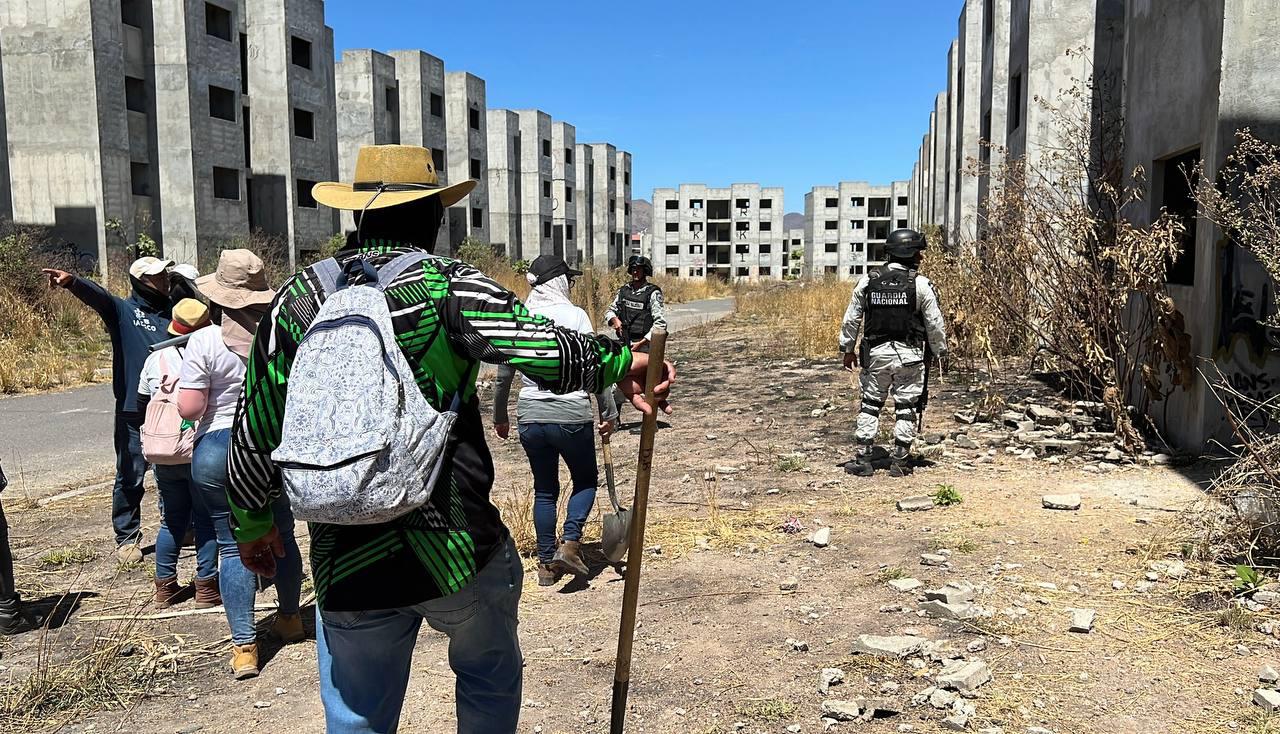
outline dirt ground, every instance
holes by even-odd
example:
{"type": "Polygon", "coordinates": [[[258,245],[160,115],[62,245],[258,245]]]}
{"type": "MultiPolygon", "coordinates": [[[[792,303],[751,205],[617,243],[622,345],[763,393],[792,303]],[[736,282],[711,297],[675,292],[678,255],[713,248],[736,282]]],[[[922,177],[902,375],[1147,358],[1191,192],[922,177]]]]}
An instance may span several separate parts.
{"type": "MultiPolygon", "coordinates": [[[[1136,591],[1154,562],[1179,557],[1184,535],[1178,514],[1203,496],[1197,482],[1211,467],[1133,466],[1102,474],[999,453],[988,463],[956,466],[986,451],[954,449],[909,477],[851,478],[839,466],[851,456],[855,392],[839,364],[750,357],[769,347],[765,334],[733,320],[673,337],[670,349],[680,368],[675,415],[658,435],[627,730],[635,732],[821,732],[824,699],[883,698],[902,711],[887,719],[837,724],[833,730],[942,732],[943,711],[910,702],[939,668],[850,654],[859,634],[919,634],[989,663],[994,679],[977,691],[971,732],[998,725],[1006,732],[1167,732],[1272,731],[1272,725],[1250,701],[1260,667],[1280,664],[1279,642],[1256,631],[1270,615],[1228,611],[1231,582],[1223,568],[1192,564],[1182,579],[1159,573],[1151,591],[1136,591]],[[997,615],[965,623],[922,618],[915,593],[898,593],[886,583],[899,575],[917,578],[928,588],[963,579],[979,587],[977,601],[997,615]],[[927,512],[898,512],[895,500],[936,491],[941,484],[953,487],[964,501],[927,512]],[[1077,491],[1085,500],[1079,512],[1043,510],[1041,495],[1077,491]],[[1097,609],[1097,626],[1088,634],[1068,632],[1072,607],[1097,609]],[[823,668],[840,668],[846,679],[825,696],[817,689],[823,668]],[[922,566],[921,553],[950,550],[950,568],[922,566]],[[806,537],[822,525],[831,527],[831,544],[818,549],[806,537]],[[795,534],[779,529],[790,521],[804,527],[795,534]],[[977,640],[987,644],[983,652],[965,652],[977,640]]],[[[0,680],[7,686],[0,731],[191,733],[323,730],[313,640],[269,651],[261,677],[236,683],[226,668],[227,623],[219,613],[150,620],[150,556],[141,567],[118,569],[110,548],[107,493],[97,492],[25,509],[6,496],[21,591],[47,608],[68,592],[50,629],[0,641],[0,680]],[[104,643],[123,638],[128,656],[103,659],[104,643]],[[36,691],[57,695],[30,717],[36,691]],[[43,686],[22,687],[34,669],[43,673],[43,686]]],[[[539,589],[528,560],[520,634],[526,663],[521,732],[606,732],[622,586],[617,570],[598,562],[592,578],[539,589]]],[[[441,636],[426,629],[420,636],[401,732],[452,731],[452,685],[441,636]]],[[[495,441],[496,495],[523,550],[531,550],[530,475],[518,442],[495,441]]],[[[955,375],[935,389],[925,432],[954,433],[952,413],[972,400],[967,382],[955,375]]],[[[638,431],[615,438],[619,484],[629,496],[638,431]]],[[[596,540],[607,494],[601,489],[587,539],[596,540]]],[[[157,515],[149,504],[145,518],[152,538],[157,515]]],[[[181,561],[184,577],[195,569],[188,550],[181,561]]]]}

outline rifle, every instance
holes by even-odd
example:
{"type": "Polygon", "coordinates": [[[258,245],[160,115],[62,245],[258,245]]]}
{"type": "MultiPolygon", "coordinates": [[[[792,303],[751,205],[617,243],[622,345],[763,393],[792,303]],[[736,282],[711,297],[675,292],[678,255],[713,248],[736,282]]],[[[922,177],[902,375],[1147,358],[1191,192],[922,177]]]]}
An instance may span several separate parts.
{"type": "Polygon", "coordinates": [[[929,398],[929,386],[932,364],[933,354],[929,345],[926,340],[924,355],[924,365],[923,386],[921,394],[917,402],[917,431],[923,431],[924,421],[924,414],[928,404],[929,398]]]}
{"type": "Polygon", "coordinates": [[[192,334],[188,333],[165,340],[149,346],[149,352],[156,352],[171,346],[181,346],[186,344],[192,334]]]}

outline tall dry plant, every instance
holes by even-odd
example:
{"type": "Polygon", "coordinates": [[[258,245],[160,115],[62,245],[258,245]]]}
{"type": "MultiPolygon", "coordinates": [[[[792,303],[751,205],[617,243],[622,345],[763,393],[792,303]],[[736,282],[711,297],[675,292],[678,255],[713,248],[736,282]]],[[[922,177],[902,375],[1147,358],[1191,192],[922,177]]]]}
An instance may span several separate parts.
{"type": "Polygon", "coordinates": [[[1181,249],[1182,224],[1163,210],[1150,225],[1139,224],[1131,218],[1146,188],[1143,169],[1125,170],[1123,124],[1119,109],[1091,104],[1096,95],[1107,95],[1110,81],[1091,78],[1063,91],[1056,100],[1034,99],[1053,122],[1048,140],[1037,140],[1034,154],[1015,158],[1005,154],[997,166],[985,168],[979,161],[969,160],[968,175],[989,175],[991,184],[977,240],[959,245],[967,249],[980,289],[977,300],[993,310],[1012,332],[1024,334],[1050,369],[1058,371],[1076,394],[1100,400],[1108,406],[1120,444],[1132,452],[1145,447],[1144,431],[1156,432],[1150,417],[1153,404],[1194,380],[1188,335],[1166,287],[1166,268],[1181,249]]]}

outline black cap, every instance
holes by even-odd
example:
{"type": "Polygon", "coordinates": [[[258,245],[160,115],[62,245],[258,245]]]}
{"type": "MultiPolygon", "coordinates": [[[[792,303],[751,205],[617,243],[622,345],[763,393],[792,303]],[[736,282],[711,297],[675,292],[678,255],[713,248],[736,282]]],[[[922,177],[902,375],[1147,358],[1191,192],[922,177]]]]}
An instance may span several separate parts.
{"type": "Polygon", "coordinates": [[[582,276],[582,271],[571,269],[563,259],[554,255],[547,254],[538,256],[530,265],[528,272],[537,278],[532,285],[540,285],[562,275],[575,276],[582,276]]]}

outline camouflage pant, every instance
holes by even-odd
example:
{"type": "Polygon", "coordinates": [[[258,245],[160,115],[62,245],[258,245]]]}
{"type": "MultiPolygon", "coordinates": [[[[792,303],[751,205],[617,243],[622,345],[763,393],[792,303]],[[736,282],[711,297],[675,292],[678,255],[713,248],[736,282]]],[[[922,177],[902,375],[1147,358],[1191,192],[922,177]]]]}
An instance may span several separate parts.
{"type": "Polygon", "coordinates": [[[894,438],[897,446],[906,449],[910,448],[916,436],[917,412],[918,403],[924,388],[924,362],[918,361],[904,364],[898,356],[873,353],[862,367],[860,379],[862,406],[857,418],[856,438],[860,444],[870,444],[874,442],[879,431],[880,415],[888,398],[893,398],[895,413],[894,438]]]}

